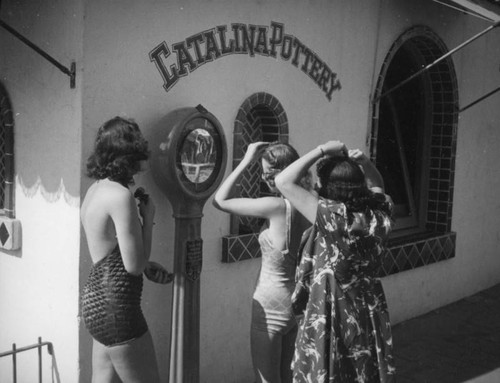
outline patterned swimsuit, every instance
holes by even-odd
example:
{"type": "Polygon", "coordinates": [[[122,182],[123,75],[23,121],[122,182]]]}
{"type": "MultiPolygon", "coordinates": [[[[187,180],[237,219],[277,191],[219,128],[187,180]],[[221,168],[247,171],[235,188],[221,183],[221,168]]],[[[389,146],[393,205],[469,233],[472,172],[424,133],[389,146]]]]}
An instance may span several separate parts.
{"type": "MultiPolygon", "coordinates": [[[[289,252],[288,247],[289,240],[287,239],[287,243],[286,250],[282,251],[275,249],[269,236],[269,229],[265,229],[260,233],[259,238],[262,254],[262,263],[260,273],[255,291],[254,290],[252,309],[252,328],[261,331],[272,333],[286,334],[297,325],[296,321],[291,308],[291,298],[295,285],[296,257],[289,252]]],[[[285,200],[286,208],[287,236],[288,238],[290,232],[291,214],[291,208],[289,202],[285,200]]]]}
{"type": "Polygon", "coordinates": [[[94,339],[107,346],[117,345],[126,343],[143,335],[149,330],[141,309],[141,298],[143,283],[143,277],[130,274],[125,270],[118,245],[111,254],[94,264],[88,279],[84,287],[81,300],[82,306],[82,315],[86,327],[94,339]]]}

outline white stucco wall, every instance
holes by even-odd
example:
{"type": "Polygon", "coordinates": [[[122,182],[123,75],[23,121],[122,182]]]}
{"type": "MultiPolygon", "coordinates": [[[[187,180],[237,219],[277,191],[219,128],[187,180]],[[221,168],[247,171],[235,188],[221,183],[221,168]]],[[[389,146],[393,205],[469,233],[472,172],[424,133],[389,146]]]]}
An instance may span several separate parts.
{"type": "MultiPolygon", "coordinates": [[[[13,0],[1,2],[0,17],[66,65],[75,59],[78,71],[76,89],[69,89],[69,78],[0,29],[0,78],[11,96],[16,122],[16,215],[23,224],[23,249],[15,253],[0,252],[0,352],[9,349],[14,341],[20,346],[36,342],[38,335],[53,342],[62,382],[90,381],[91,337],[78,322],[78,293],[89,272],[90,262],[84,237],[79,232],[79,200],[91,182],[83,174],[85,160],[90,153],[98,126],[118,114],[136,119],[148,138],[161,117],[179,107],[201,104],[221,121],[229,147],[228,172],[232,161],[232,130],[238,109],[245,99],[256,92],[268,92],[280,101],[288,117],[291,144],[302,154],[324,140],[339,138],[350,147],[364,148],[370,122],[369,99],[389,47],[405,29],[418,24],[430,26],[451,49],[488,26],[484,23],[430,1],[403,0],[346,2],[321,0],[272,2],[235,0],[191,1],[120,0],[32,2],[28,5],[13,0]],[[269,26],[272,20],[284,24],[285,32],[296,37],[337,73],[343,89],[333,94],[331,103],[305,73],[281,58],[232,54],[197,68],[166,93],[159,73],[148,53],[164,40],[168,47],[195,34],[222,25],[237,23],[269,26]]],[[[500,282],[500,260],[497,254],[500,201],[496,197],[500,189],[495,164],[500,135],[495,127],[500,119],[497,94],[461,114],[459,122],[453,217],[453,230],[457,232],[456,258],[383,278],[393,323],[401,322],[500,282]]],[[[204,259],[201,280],[201,382],[253,382],[249,344],[251,296],[260,260],[221,264],[221,237],[229,233],[229,216],[213,208],[210,199],[205,206],[202,229],[204,259]]],[[[453,56],[458,80],[461,107],[493,89],[500,79],[498,64],[500,36],[495,30],[453,56]]],[[[167,381],[168,371],[172,287],[145,282],[143,307],[156,345],[163,383],[167,381]]],[[[152,259],[172,269],[174,230],[171,205],[155,184],[150,172],[138,176],[137,184],[145,187],[156,201],[157,215],[152,259]]],[[[0,359],[0,380],[10,376],[10,363],[0,359]]]]}
{"type": "MultiPolygon", "coordinates": [[[[268,92],[279,100],[287,113],[290,129],[290,141],[302,153],[325,140],[336,138],[344,140],[348,146],[364,148],[369,125],[369,96],[390,46],[404,30],[417,24],[427,25],[441,36],[450,49],[488,25],[431,2],[406,1],[362,2],[301,1],[287,2],[237,1],[171,1],[166,4],[154,1],[138,3],[129,0],[120,10],[112,0],[88,4],[86,9],[85,42],[84,143],[84,154],[88,151],[97,126],[114,115],[125,115],[136,119],[147,134],[162,116],[179,107],[201,104],[219,119],[225,131],[229,147],[228,171],[231,166],[233,124],[238,108],[245,99],[255,92],[268,92]],[[286,61],[259,56],[231,55],[206,64],[180,80],[168,93],[162,88],[163,80],[147,54],[164,40],[168,47],[204,30],[233,23],[269,25],[271,21],[283,22],[286,33],[294,35],[317,54],[337,73],[342,84],[342,90],[334,93],[330,103],[309,77],[286,61]]],[[[495,195],[499,185],[492,180],[495,148],[499,138],[493,127],[499,116],[493,98],[461,115],[458,140],[453,229],[458,233],[455,259],[383,278],[394,323],[413,317],[497,283],[500,266],[496,253],[499,237],[490,228],[499,224],[495,214],[486,214],[499,206],[495,195]]],[[[210,199],[205,207],[203,220],[204,260],[201,281],[201,374],[203,382],[252,382],[249,346],[250,301],[260,260],[221,264],[221,236],[229,234],[229,217],[213,208],[210,199]]],[[[485,93],[497,74],[494,57],[498,57],[498,36],[491,35],[454,56],[459,83],[461,105],[485,93]]],[[[171,289],[148,284],[145,290],[145,310],[157,346],[163,377],[167,372],[171,289]]],[[[173,223],[170,206],[147,173],[140,180],[157,200],[159,221],[156,227],[156,239],[153,259],[172,267],[173,223]]]]}
{"type": "MultiPolygon", "coordinates": [[[[79,229],[81,126],[81,71],[77,76],[77,87],[71,90],[69,78],[25,45],[2,29],[0,33],[0,79],[9,94],[14,114],[15,128],[15,209],[22,226],[22,249],[14,252],[0,251],[0,352],[9,351],[13,342],[18,348],[37,343],[39,337],[54,344],[56,370],[52,370],[53,362],[45,346],[43,350],[43,380],[50,381],[52,373],[57,374],[62,382],[77,382],[79,367],[78,335],[79,251],[80,236],[79,229]]],[[[2,1],[0,12],[1,19],[66,66],[72,61],[81,62],[82,13],[78,1],[51,2],[35,1],[28,2],[2,1]]],[[[38,382],[37,351],[33,350],[18,355],[18,382],[38,382]]],[[[12,358],[6,357],[0,360],[0,382],[12,382],[12,358]]]]}

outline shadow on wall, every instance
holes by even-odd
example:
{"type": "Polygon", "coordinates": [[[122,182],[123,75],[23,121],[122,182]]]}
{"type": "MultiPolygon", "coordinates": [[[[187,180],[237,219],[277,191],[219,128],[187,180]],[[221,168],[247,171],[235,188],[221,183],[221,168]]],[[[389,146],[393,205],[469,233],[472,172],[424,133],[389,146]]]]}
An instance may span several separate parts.
{"type": "Polygon", "coordinates": [[[16,176],[16,182],[20,187],[25,197],[31,199],[39,192],[45,200],[50,203],[58,202],[62,197],[68,205],[78,208],[80,205],[79,193],[69,192],[62,178],[57,179],[56,175],[54,179],[48,179],[44,177],[44,182],[38,175],[34,181],[27,183],[22,176],[16,176]]]}
{"type": "Polygon", "coordinates": [[[77,206],[79,202],[81,178],[81,139],[82,129],[79,116],[70,100],[66,101],[56,97],[57,87],[47,87],[48,90],[40,91],[38,98],[31,95],[22,94],[23,98],[22,102],[13,103],[14,145],[14,166],[16,187],[20,186],[22,193],[19,197],[34,198],[39,192],[48,203],[58,202],[62,197],[70,206],[77,206]],[[51,111],[51,105],[57,105],[57,112],[51,111]],[[37,111],[36,116],[33,111],[37,111]]]}

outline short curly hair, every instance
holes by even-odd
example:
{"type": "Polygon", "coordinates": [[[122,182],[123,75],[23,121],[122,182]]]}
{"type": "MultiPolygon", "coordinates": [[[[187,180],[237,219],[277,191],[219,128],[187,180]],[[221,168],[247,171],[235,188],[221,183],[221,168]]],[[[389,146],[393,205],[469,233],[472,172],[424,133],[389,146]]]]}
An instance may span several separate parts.
{"type": "Polygon", "coordinates": [[[140,170],[141,166],[140,162],[148,159],[150,154],[148,147],[148,143],[144,138],[137,123],[132,120],[117,116],[107,121],[99,128],[95,142],[94,151],[87,160],[87,176],[98,180],[108,178],[113,181],[126,185],[133,183],[133,176],[140,170]]]}

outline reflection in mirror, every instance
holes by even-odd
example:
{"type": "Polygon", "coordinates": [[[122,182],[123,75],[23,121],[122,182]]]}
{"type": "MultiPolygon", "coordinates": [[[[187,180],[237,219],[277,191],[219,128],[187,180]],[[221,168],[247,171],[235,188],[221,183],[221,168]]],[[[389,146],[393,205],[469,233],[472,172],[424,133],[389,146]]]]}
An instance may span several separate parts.
{"type": "Polygon", "coordinates": [[[181,154],[181,162],[183,172],[190,182],[195,183],[195,184],[202,183],[208,179],[214,170],[217,156],[217,151],[215,146],[213,137],[208,130],[201,128],[197,128],[190,132],[185,139],[182,145],[181,154]]]}

